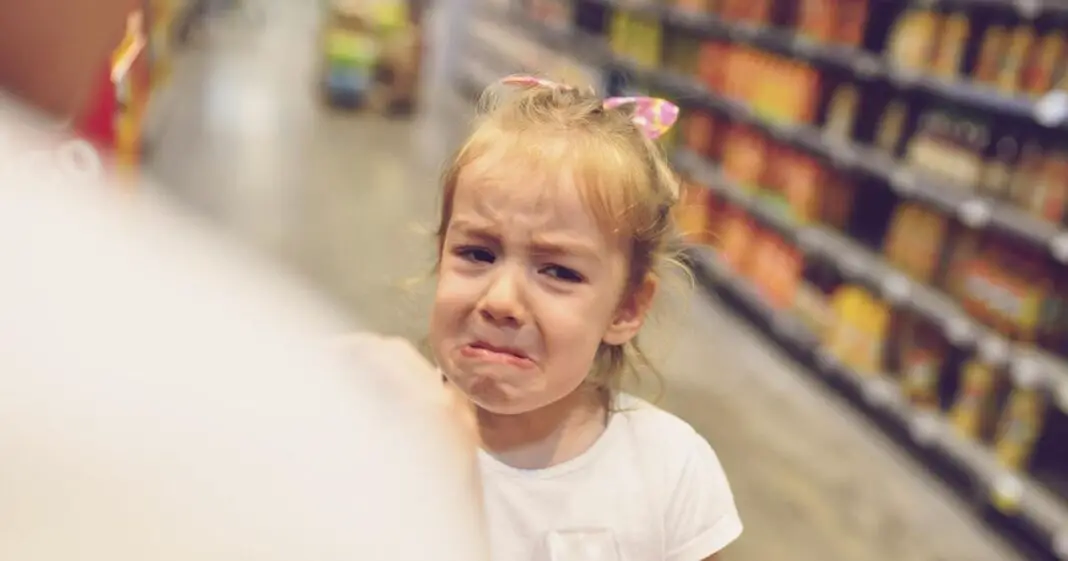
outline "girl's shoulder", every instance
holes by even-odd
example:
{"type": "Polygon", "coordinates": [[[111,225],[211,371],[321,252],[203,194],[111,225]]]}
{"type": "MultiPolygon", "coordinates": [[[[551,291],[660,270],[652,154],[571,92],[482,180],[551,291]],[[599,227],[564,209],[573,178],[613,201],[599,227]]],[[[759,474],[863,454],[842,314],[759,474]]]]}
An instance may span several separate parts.
{"type": "Polygon", "coordinates": [[[614,397],[610,427],[621,431],[636,445],[646,452],[655,450],[667,459],[684,460],[691,455],[711,453],[711,447],[707,440],[702,436],[685,420],[643,399],[631,394],[621,392],[614,397]]]}

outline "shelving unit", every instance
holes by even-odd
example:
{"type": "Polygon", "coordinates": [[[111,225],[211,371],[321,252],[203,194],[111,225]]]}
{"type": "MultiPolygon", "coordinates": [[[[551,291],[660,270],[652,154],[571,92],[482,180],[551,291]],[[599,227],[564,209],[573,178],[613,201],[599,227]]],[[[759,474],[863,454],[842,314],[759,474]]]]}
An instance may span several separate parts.
{"type": "Polygon", "coordinates": [[[682,123],[671,145],[675,167],[690,183],[681,217],[691,228],[690,260],[709,288],[729,297],[817,376],[846,395],[935,470],[955,482],[985,516],[1037,558],[1068,558],[1068,452],[1068,418],[1068,347],[1048,335],[1066,328],[1063,317],[1035,316],[1025,328],[1010,321],[1024,317],[1004,301],[1047,314],[1061,305],[1059,279],[1068,274],[1068,172],[1060,184],[1031,168],[1014,189],[1044,188],[1042,204],[1026,207],[1027,197],[985,190],[930,163],[960,171],[961,161],[979,168],[982,180],[999,169],[1015,179],[1025,172],[1022,156],[994,169],[999,138],[1012,138],[1021,150],[1037,141],[1051,170],[1068,133],[1068,39],[1056,51],[1058,77],[1036,78],[1046,38],[1068,27],[1068,4],[1053,1],[935,0],[919,3],[849,0],[730,1],[664,4],[618,0],[552,0],[485,11],[480,26],[497,24],[513,38],[474,33],[470,42],[476,54],[459,81],[470,94],[505,74],[520,71],[560,75],[538,51],[568,55],[574,65],[601,69],[601,85],[612,91],[644,91],[672,98],[693,118],[682,123]],[[1015,30],[1015,40],[1029,42],[1027,73],[1012,74],[1002,59],[997,84],[969,77],[980,64],[982,42],[999,26],[1015,30]],[[792,86],[784,82],[748,87],[726,67],[742,53],[756,76],[764,64],[803,76],[818,86],[798,82],[796,96],[811,98],[792,113],[775,105],[792,86]],[[944,31],[925,58],[909,59],[893,48],[895,25],[911,16],[936,19],[944,31]],[[843,27],[821,37],[820,23],[802,19],[796,6],[865,6],[859,35],[845,41],[843,27]],[[943,231],[934,243],[920,242],[901,224],[906,210],[936,217],[943,231]],[[918,348],[926,358],[937,348],[935,386],[918,395],[909,361],[918,348]],[[879,140],[884,108],[901,101],[907,122],[890,148],[879,140]],[[997,262],[1015,284],[990,281],[1002,293],[973,293],[985,264],[997,262]],[[987,404],[986,432],[968,431],[963,411],[978,394],[987,404]],[[843,130],[833,105],[844,85],[857,97],[843,130]],[[865,294],[868,316],[847,318],[843,293],[865,294]],[[1003,244],[1030,256],[992,262],[1003,244]],[[1046,454],[1040,474],[1026,458],[1034,448],[1046,454]],[[968,31],[958,44],[943,43],[964,20],[968,31]],[[959,260],[968,239],[986,249],[959,260]],[[983,147],[968,146],[961,133],[987,137],[983,147]],[[912,250],[892,249],[895,239],[912,236],[912,250]],[[913,252],[936,256],[918,272],[913,252]],[[998,389],[983,393],[976,382],[1000,379],[998,389]],[[930,135],[925,155],[913,145],[930,135]],[[497,47],[524,43],[523,53],[497,47]],[[1007,428],[1031,430],[1025,439],[1007,428]],[[775,165],[757,162],[783,156],[775,165]]]}

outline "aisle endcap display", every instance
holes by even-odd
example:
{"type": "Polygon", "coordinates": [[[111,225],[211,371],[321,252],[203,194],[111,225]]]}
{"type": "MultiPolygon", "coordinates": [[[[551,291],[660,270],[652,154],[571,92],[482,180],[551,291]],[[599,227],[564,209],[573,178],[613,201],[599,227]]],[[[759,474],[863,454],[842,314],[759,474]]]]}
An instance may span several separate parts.
{"type": "Polygon", "coordinates": [[[327,103],[332,107],[359,108],[370,107],[389,114],[407,114],[414,111],[417,83],[422,55],[422,26],[410,9],[409,0],[334,0],[324,3],[325,19],[322,35],[322,87],[327,103]]]}
{"type": "MultiPolygon", "coordinates": [[[[693,116],[670,146],[675,167],[687,184],[684,206],[693,243],[689,256],[703,278],[747,308],[781,345],[798,353],[821,378],[852,389],[850,399],[903,434],[935,464],[948,463],[965,476],[967,492],[978,493],[981,513],[990,508],[1050,554],[1068,561],[1068,470],[1058,479],[1031,472],[1031,460],[1043,432],[1060,443],[1068,434],[1068,336],[1061,326],[1068,317],[1068,299],[1057,294],[1068,280],[1068,145],[1057,139],[1068,131],[1068,39],[1055,23],[1034,31],[1027,26],[1041,17],[1068,17],[1068,4],[990,0],[945,0],[913,5],[843,0],[862,12],[782,23],[781,18],[804,18],[802,12],[770,15],[772,5],[824,6],[816,0],[699,3],[677,0],[674,6],[616,0],[572,0],[572,24],[539,21],[518,4],[504,14],[490,9],[481,16],[584,65],[599,66],[615,88],[667,95],[693,116]],[[962,67],[989,64],[978,51],[976,61],[963,62],[963,41],[1001,41],[1002,66],[971,76],[962,67]],[[925,65],[916,66],[915,39],[892,26],[945,26],[925,65]],[[857,133],[859,87],[889,95],[865,108],[883,112],[877,124],[857,133]],[[877,5],[886,12],[871,16],[888,36],[885,55],[863,41],[864,10],[877,5]],[[968,37],[969,9],[990,10],[982,32],[968,37]],[[968,143],[1010,139],[1011,153],[991,141],[989,157],[968,143]],[[1011,34],[990,23],[1018,16],[1011,34]],[[853,204],[865,203],[864,215],[854,215],[853,204]],[[952,389],[931,387],[952,377],[952,389]],[[836,26],[833,17],[854,18],[836,26]]],[[[478,89],[500,75],[516,71],[551,72],[526,48],[498,48],[500,33],[478,33],[480,47],[462,79],[466,89],[478,89]]]]}

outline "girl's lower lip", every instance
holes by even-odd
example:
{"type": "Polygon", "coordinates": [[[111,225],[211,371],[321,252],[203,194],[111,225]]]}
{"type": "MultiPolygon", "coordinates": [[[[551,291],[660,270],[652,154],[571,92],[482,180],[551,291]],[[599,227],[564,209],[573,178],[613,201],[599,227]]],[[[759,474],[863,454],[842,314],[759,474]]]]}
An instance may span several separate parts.
{"type": "Polygon", "coordinates": [[[523,368],[528,368],[534,365],[530,359],[517,356],[510,353],[495,351],[470,345],[466,345],[461,348],[461,355],[468,358],[523,368]]]}

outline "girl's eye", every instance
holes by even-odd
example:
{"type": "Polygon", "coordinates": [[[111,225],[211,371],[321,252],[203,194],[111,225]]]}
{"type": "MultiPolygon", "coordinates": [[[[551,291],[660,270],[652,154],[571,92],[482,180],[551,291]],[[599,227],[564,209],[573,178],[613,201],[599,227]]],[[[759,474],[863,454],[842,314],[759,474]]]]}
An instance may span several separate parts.
{"type": "Polygon", "coordinates": [[[551,265],[542,269],[542,272],[555,279],[570,283],[579,283],[584,282],[584,278],[580,273],[569,268],[557,265],[551,265]]]}
{"type": "Polygon", "coordinates": [[[495,260],[495,256],[492,251],[485,248],[477,247],[460,247],[455,250],[455,254],[468,261],[478,263],[493,263],[495,260]]]}

